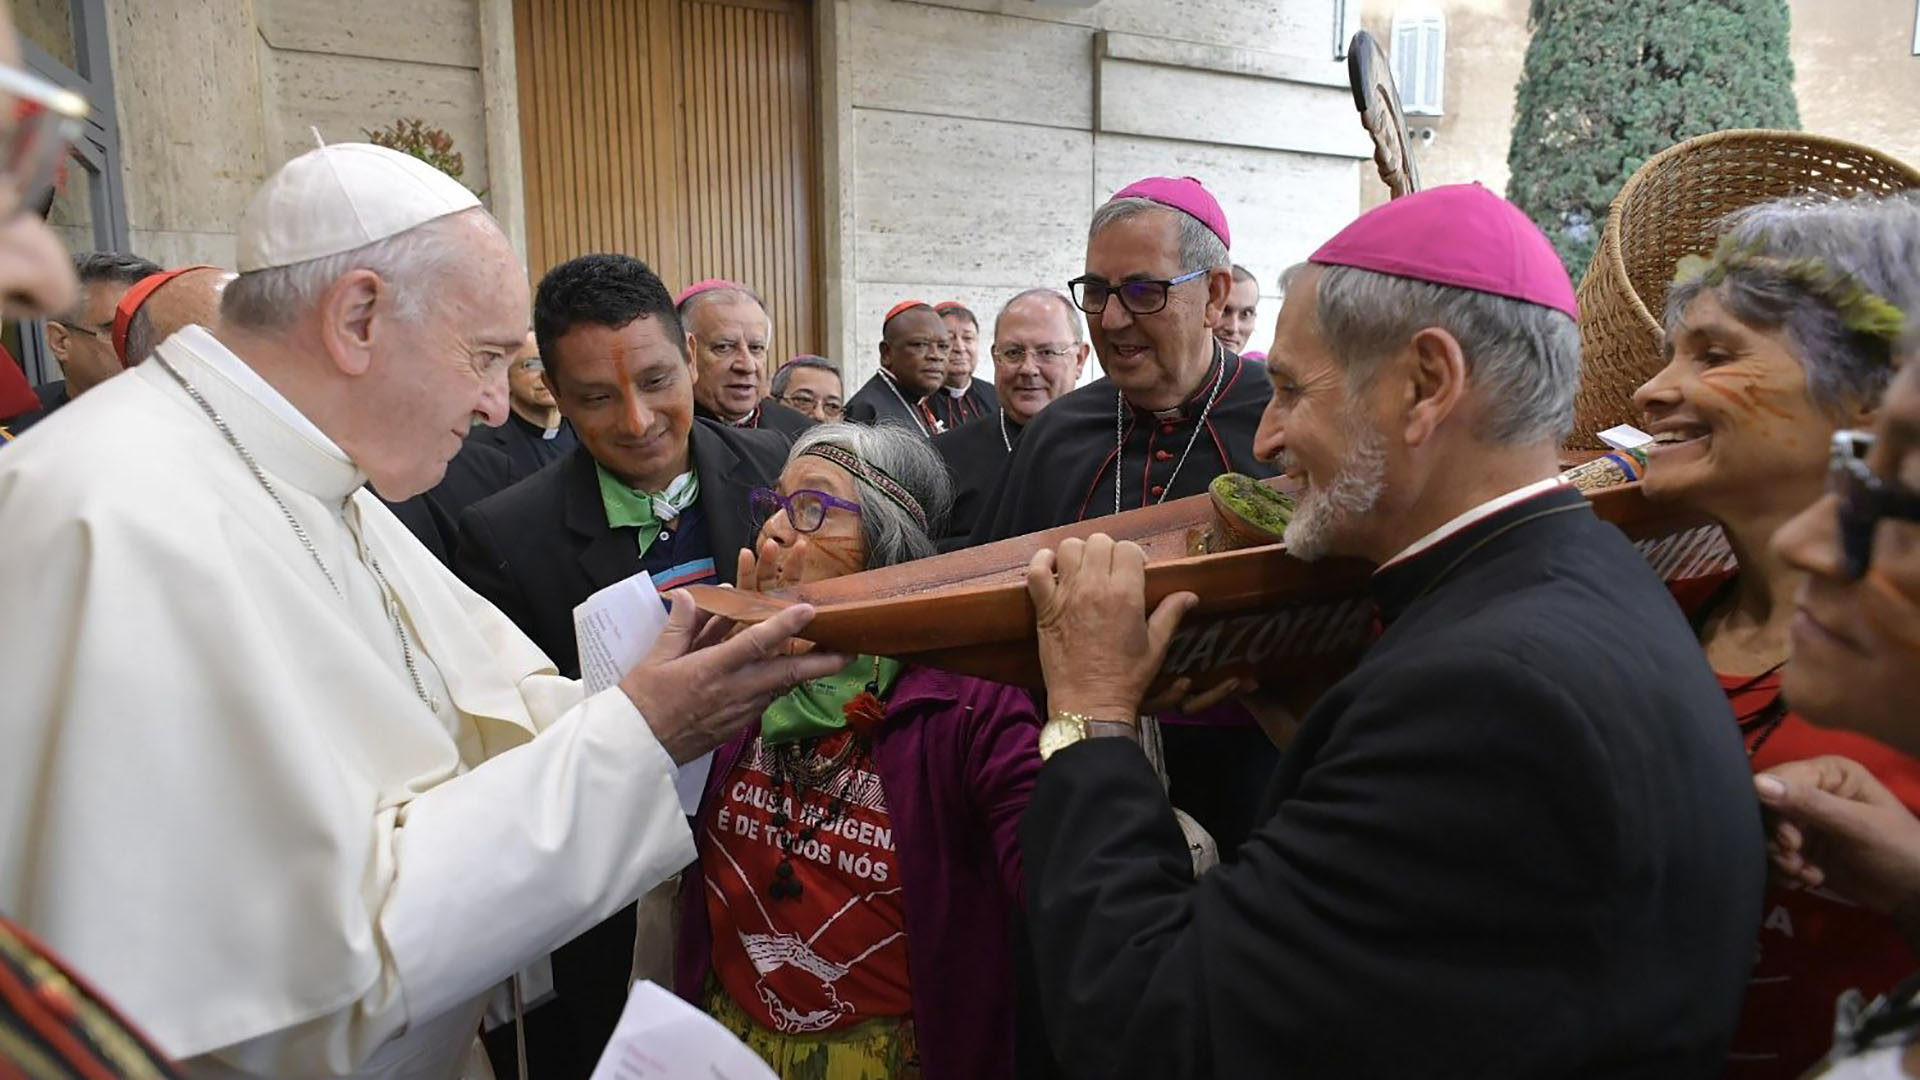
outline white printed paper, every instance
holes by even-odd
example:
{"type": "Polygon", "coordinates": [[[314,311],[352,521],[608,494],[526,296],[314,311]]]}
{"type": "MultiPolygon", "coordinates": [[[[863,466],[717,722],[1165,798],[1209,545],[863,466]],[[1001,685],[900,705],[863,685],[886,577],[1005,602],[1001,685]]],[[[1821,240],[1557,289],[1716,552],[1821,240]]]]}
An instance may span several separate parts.
{"type": "Polygon", "coordinates": [[[1596,433],[1598,438],[1614,450],[1629,451],[1643,447],[1652,442],[1654,437],[1629,424],[1622,424],[1596,433]]]}
{"type": "Polygon", "coordinates": [[[591,1080],[779,1080],[763,1061],[718,1022],[651,981],[640,981],[633,986],[617,1027],[591,1075],[591,1080]]]}
{"type": "MultiPolygon", "coordinates": [[[[594,593],[574,609],[573,618],[582,677],[589,696],[616,685],[625,674],[646,656],[667,624],[668,614],[648,574],[643,571],[594,593]]],[[[683,812],[690,816],[696,814],[711,765],[711,753],[678,767],[675,782],[683,812]]]]}

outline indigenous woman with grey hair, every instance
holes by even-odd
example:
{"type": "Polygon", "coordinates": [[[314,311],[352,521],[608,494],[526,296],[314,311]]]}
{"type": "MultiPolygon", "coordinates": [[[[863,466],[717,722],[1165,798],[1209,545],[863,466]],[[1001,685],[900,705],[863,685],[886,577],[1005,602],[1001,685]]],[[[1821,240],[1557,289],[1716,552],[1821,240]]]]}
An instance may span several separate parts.
{"type": "MultiPolygon", "coordinates": [[[[783,1077],[958,1079],[1012,1075],[1014,1051],[1014,971],[1009,939],[1024,880],[1015,832],[1039,765],[1035,705],[1022,690],[862,655],[840,675],[805,683],[771,704],[759,725],[717,752],[696,821],[700,892],[683,895],[677,988],[745,1040],[783,1077]]],[[[798,438],[776,489],[754,492],[755,509],[764,517],[757,553],[742,551],[737,581],[741,588],[780,588],[907,561],[934,552],[933,534],[951,499],[941,459],[914,432],[841,423],[818,426],[798,438]]]]}
{"type": "MultiPolygon", "coordinates": [[[[1781,690],[1798,593],[1809,576],[1768,546],[1775,530],[1821,498],[1835,432],[1866,426],[1892,372],[1891,355],[1903,321],[1897,304],[1920,288],[1912,271],[1920,254],[1920,205],[1906,199],[1864,199],[1815,205],[1780,200],[1738,213],[1712,254],[1684,259],[1666,305],[1668,365],[1635,394],[1656,438],[1642,488],[1650,499],[1698,510],[1720,523],[1738,560],[1734,573],[1685,584],[1675,592],[1726,692],[1755,770],[1834,753],[1862,762],[1909,807],[1920,808],[1920,761],[1865,735],[1812,726],[1790,708],[1781,690]]],[[[1886,917],[1818,891],[1774,887],[1767,896],[1756,965],[1726,1069],[1729,1076],[1793,1078],[1821,1057],[1831,1041],[1834,999],[1851,988],[1879,994],[1916,966],[1915,956],[1886,917]]]]}

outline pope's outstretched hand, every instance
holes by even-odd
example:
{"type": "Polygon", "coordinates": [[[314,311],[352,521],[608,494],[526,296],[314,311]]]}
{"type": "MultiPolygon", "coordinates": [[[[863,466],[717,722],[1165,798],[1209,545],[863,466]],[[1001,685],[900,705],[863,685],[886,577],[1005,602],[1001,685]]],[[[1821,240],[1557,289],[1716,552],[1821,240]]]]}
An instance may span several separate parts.
{"type": "Polygon", "coordinates": [[[814,608],[800,603],[734,635],[734,623],[698,611],[686,591],[669,593],[670,620],[650,654],[622,677],[620,685],[676,763],[688,762],[719,746],[749,722],[758,719],[774,697],[807,680],[834,674],[851,661],[849,656],[816,651],[798,655],[787,655],[783,646],[812,620],[814,608]]]}

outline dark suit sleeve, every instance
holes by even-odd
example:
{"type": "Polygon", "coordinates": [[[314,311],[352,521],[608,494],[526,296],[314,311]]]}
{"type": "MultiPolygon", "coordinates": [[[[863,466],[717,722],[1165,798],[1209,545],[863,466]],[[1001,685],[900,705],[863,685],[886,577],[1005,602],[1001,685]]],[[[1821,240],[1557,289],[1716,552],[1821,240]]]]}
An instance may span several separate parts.
{"type": "Polygon", "coordinates": [[[1606,943],[1599,907],[1617,845],[1602,753],[1582,715],[1553,685],[1502,656],[1456,649],[1376,680],[1338,713],[1310,718],[1302,734],[1313,756],[1295,791],[1227,862],[1194,882],[1185,846],[1157,779],[1136,745],[1102,738],[1066,748],[1044,766],[1022,828],[1032,934],[1051,1043],[1074,1076],[1181,1078],[1266,1075],[1281,1061],[1300,1076],[1512,1076],[1541,1074],[1514,1057],[1560,1035],[1592,1000],[1569,1000],[1565,967],[1590,964],[1606,943]]]}
{"type": "Polygon", "coordinates": [[[843,414],[843,419],[847,421],[872,426],[878,422],[878,412],[870,402],[862,400],[857,400],[847,405],[843,414]]]}
{"type": "Polygon", "coordinates": [[[458,525],[458,537],[454,553],[454,572],[463,582],[494,605],[521,629],[536,626],[534,609],[496,539],[492,523],[480,507],[474,505],[461,514],[458,525]]]}

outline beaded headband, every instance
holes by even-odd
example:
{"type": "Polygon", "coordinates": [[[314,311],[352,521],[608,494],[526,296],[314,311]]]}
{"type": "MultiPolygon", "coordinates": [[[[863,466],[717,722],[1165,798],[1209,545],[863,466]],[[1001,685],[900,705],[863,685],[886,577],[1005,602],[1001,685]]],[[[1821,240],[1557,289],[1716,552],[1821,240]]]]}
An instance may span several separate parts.
{"type": "Polygon", "coordinates": [[[1759,254],[1756,245],[1738,246],[1729,235],[1722,238],[1711,256],[1691,255],[1680,259],[1676,268],[1675,285],[1697,280],[1710,289],[1720,286],[1731,272],[1756,269],[1783,278],[1835,310],[1846,330],[1893,343],[1899,339],[1907,326],[1903,311],[1849,273],[1815,257],[1787,259],[1759,254]]]}
{"type": "Polygon", "coordinates": [[[841,446],[828,443],[815,443],[798,456],[814,456],[830,462],[843,469],[908,514],[925,533],[930,531],[929,521],[919,503],[896,478],[841,446]]]}

